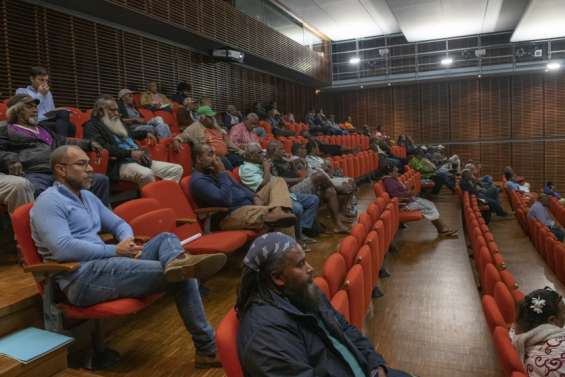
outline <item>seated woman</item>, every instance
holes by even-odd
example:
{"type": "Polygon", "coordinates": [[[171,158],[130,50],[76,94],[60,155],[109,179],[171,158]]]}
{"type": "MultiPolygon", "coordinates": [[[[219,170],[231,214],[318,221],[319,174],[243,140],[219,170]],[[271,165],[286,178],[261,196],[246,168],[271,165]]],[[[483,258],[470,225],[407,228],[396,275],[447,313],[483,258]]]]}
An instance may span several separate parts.
{"type": "Polygon", "coordinates": [[[513,343],[530,377],[557,377],[565,375],[565,331],[563,327],[565,323],[565,307],[561,295],[547,286],[546,288],[534,290],[526,296],[524,300],[519,303],[517,319],[513,329],[510,333],[513,343]]]}
{"type": "Polygon", "coordinates": [[[449,228],[441,221],[439,212],[432,201],[417,197],[398,179],[398,169],[394,167],[385,171],[385,175],[382,180],[388,194],[392,197],[397,197],[399,200],[401,208],[411,211],[417,210],[422,212],[425,218],[433,224],[437,230],[439,235],[444,236],[457,236],[457,230],[453,230],[449,228]]]}

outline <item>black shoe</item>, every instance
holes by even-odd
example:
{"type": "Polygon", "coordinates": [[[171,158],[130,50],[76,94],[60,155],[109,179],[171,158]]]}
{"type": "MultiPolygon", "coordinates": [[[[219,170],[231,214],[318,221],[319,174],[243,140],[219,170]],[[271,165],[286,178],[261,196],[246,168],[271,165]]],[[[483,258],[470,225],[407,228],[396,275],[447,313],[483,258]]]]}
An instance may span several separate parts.
{"type": "Polygon", "coordinates": [[[384,296],[384,295],[380,289],[379,287],[374,287],[372,291],[371,295],[373,299],[379,298],[384,296]]]}
{"type": "Polygon", "coordinates": [[[391,274],[383,267],[382,267],[379,272],[379,277],[382,278],[387,278],[391,276],[391,274]]]}

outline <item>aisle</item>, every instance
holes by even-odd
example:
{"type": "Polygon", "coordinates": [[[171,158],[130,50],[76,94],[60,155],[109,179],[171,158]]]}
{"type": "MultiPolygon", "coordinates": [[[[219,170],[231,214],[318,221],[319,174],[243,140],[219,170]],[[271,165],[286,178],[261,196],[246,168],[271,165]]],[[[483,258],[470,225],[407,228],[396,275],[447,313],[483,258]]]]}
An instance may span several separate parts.
{"type": "MultiPolygon", "coordinates": [[[[437,239],[434,227],[427,220],[408,225],[397,238],[398,254],[389,254],[385,263],[392,277],[382,280],[384,297],[374,301],[374,316],[367,321],[367,332],[377,348],[391,365],[425,377],[477,377],[500,377],[500,373],[497,359],[481,306],[480,296],[476,288],[462,230],[458,239],[437,239]]],[[[451,226],[462,229],[460,205],[456,197],[445,193],[436,202],[443,219],[451,226]]]]}

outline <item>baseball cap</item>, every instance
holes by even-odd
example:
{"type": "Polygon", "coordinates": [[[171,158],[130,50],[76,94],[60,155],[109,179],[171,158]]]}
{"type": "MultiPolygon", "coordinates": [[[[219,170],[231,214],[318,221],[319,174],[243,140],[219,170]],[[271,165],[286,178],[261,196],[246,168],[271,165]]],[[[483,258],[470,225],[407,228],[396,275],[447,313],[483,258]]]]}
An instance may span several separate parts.
{"type": "Polygon", "coordinates": [[[128,94],[133,94],[133,91],[132,91],[128,89],[123,89],[119,91],[118,95],[118,99],[120,99],[124,96],[128,94]]]}
{"type": "Polygon", "coordinates": [[[203,115],[212,117],[216,115],[216,112],[213,111],[210,107],[211,106],[200,106],[197,110],[197,114],[199,115],[203,115]]]}
{"type": "Polygon", "coordinates": [[[9,99],[7,105],[9,107],[11,107],[19,103],[23,103],[25,104],[33,102],[37,105],[41,102],[37,99],[35,99],[27,94],[16,94],[9,99]]]}

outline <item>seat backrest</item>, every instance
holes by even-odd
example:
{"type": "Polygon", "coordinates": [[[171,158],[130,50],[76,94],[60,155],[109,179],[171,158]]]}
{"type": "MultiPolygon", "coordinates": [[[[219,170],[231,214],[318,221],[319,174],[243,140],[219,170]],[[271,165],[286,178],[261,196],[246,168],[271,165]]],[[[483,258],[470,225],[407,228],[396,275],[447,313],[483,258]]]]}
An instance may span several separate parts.
{"type": "Polygon", "coordinates": [[[128,201],[114,208],[114,213],[128,223],[135,218],[144,214],[151,211],[157,210],[163,208],[157,200],[152,198],[143,198],[141,199],[136,199],[128,201]]]}
{"type": "Polygon", "coordinates": [[[482,303],[485,316],[489,329],[492,333],[497,326],[504,327],[502,328],[507,328],[507,324],[494,299],[491,295],[483,295],[482,299],[482,303]]]}
{"type": "Polygon", "coordinates": [[[507,324],[510,324],[514,322],[516,318],[516,303],[511,293],[506,285],[502,282],[497,282],[494,287],[493,295],[496,302],[507,324]]]}
{"type": "Polygon", "coordinates": [[[365,212],[361,214],[360,214],[358,218],[358,223],[362,224],[365,228],[366,233],[369,233],[371,230],[374,222],[371,220],[371,216],[365,212]]]}
{"type": "Polygon", "coordinates": [[[357,264],[352,267],[348,272],[343,286],[348,292],[350,303],[350,311],[351,323],[359,329],[359,331],[362,331],[366,311],[364,287],[364,279],[363,270],[361,266],[357,264]]]}
{"type": "Polygon", "coordinates": [[[330,296],[333,296],[342,286],[347,272],[346,263],[343,257],[340,253],[334,253],[327,257],[323,266],[323,276],[326,280],[329,288],[330,296]]]}
{"type": "Polygon", "coordinates": [[[340,242],[339,249],[339,253],[343,256],[346,263],[346,268],[349,269],[354,264],[356,255],[359,248],[359,245],[356,238],[352,236],[347,236],[340,242]]]}
{"type": "Polygon", "coordinates": [[[218,356],[221,362],[227,377],[244,377],[238,354],[237,341],[237,336],[239,325],[239,320],[236,311],[232,308],[221,321],[216,331],[216,344],[218,352],[218,356]]]}
{"type": "Polygon", "coordinates": [[[176,229],[176,221],[174,211],[169,208],[163,208],[152,211],[150,211],[134,218],[129,222],[136,236],[144,236],[152,238],[164,232],[169,232],[174,233],[176,229]]]}
{"type": "Polygon", "coordinates": [[[336,311],[338,312],[349,322],[351,321],[350,314],[350,303],[348,294],[346,290],[341,289],[333,296],[330,302],[336,311]]]}
{"type": "Polygon", "coordinates": [[[372,296],[373,284],[373,273],[372,258],[371,251],[368,245],[363,245],[359,250],[356,258],[355,263],[361,265],[363,270],[364,278],[364,285],[365,311],[367,311],[369,306],[370,301],[372,296]]]}
{"type": "Polygon", "coordinates": [[[366,236],[368,232],[363,224],[358,223],[354,225],[353,226],[350,233],[357,241],[358,246],[362,246],[365,242],[366,236]]]}
{"type": "MultiPolygon", "coordinates": [[[[176,218],[187,218],[196,219],[196,215],[187,198],[179,184],[174,181],[168,180],[163,180],[150,183],[144,186],[141,190],[141,196],[144,198],[150,198],[159,202],[160,208],[170,208],[174,211],[176,218]]],[[[182,239],[185,239],[191,235],[202,232],[202,228],[198,222],[190,224],[184,224],[178,227],[175,233],[182,239]]]]}
{"type": "Polygon", "coordinates": [[[326,280],[323,276],[318,276],[313,279],[313,282],[328,299],[328,301],[331,297],[330,296],[330,292],[328,284],[326,280]]]}
{"type": "Polygon", "coordinates": [[[511,341],[506,328],[500,327],[496,327],[493,333],[493,339],[502,367],[504,377],[511,377],[514,372],[525,373],[523,365],[518,354],[514,348],[511,341]]]}
{"type": "Polygon", "coordinates": [[[481,277],[482,287],[482,293],[492,295],[494,294],[494,288],[496,284],[501,281],[501,278],[499,272],[493,264],[489,263],[484,267],[483,273],[481,277]]]}
{"type": "Polygon", "coordinates": [[[374,184],[373,188],[375,195],[375,197],[379,197],[386,192],[384,184],[382,180],[380,180],[374,184]]]}
{"type": "MultiPolygon", "coordinates": [[[[22,257],[25,264],[28,265],[38,264],[43,262],[41,257],[37,250],[31,234],[30,212],[32,207],[32,203],[26,204],[19,207],[14,211],[11,217],[14,234],[21,252],[22,257]]],[[[43,283],[39,281],[35,281],[41,294],[43,291],[43,283]]]]}
{"type": "Polygon", "coordinates": [[[190,189],[190,183],[191,177],[190,175],[183,178],[182,179],[180,183],[181,188],[184,193],[185,194],[190,205],[193,209],[199,208],[197,204],[191,194],[190,189]]]}

